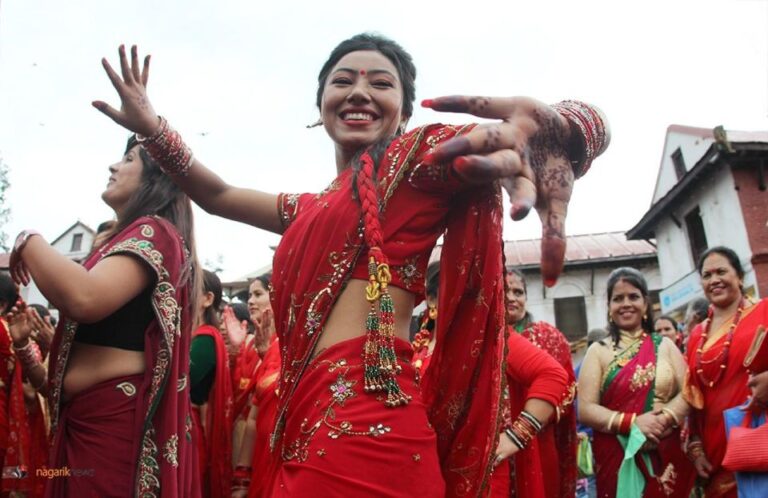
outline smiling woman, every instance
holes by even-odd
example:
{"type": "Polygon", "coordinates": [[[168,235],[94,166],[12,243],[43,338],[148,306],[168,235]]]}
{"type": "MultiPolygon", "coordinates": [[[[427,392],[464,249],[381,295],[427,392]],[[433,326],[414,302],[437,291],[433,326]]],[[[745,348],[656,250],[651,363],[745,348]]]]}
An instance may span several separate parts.
{"type": "MultiPolygon", "coordinates": [[[[165,176],[147,153],[131,137],[121,160],[109,167],[110,179],[101,199],[114,210],[117,220],[99,247],[95,247],[82,266],[59,253],[34,232],[21,232],[11,255],[11,270],[17,282],[28,284],[31,275],[41,292],[63,315],[50,350],[50,383],[41,390],[49,396],[53,445],[50,468],[96,469],[93,475],[48,480],[45,497],[86,496],[114,496],[115,489],[129,497],[153,494],[162,483],[164,496],[199,496],[190,430],[189,369],[190,335],[199,277],[193,236],[191,204],[188,197],[165,176]]],[[[15,333],[15,348],[22,354],[30,347],[29,328],[20,315],[10,317],[15,333]]],[[[27,374],[40,365],[24,364],[27,374]]]]}
{"type": "Polygon", "coordinates": [[[679,424],[687,416],[688,406],[681,396],[686,367],[681,353],[669,339],[653,334],[653,320],[646,281],[642,274],[633,268],[624,267],[613,271],[607,282],[610,340],[593,343],[583,361],[579,377],[579,420],[595,430],[593,447],[596,466],[597,493],[599,498],[687,496],[693,484],[694,472],[690,463],[680,449],[679,424]],[[631,445],[634,449],[628,464],[639,479],[628,479],[632,472],[618,472],[627,456],[625,452],[631,445]],[[635,448],[629,440],[640,441],[635,448]]]}
{"type": "MultiPolygon", "coordinates": [[[[691,441],[687,450],[700,476],[708,479],[705,489],[706,496],[736,498],[738,491],[734,474],[721,466],[726,450],[726,434],[723,411],[744,404],[750,395],[754,379],[743,364],[759,326],[768,325],[768,302],[764,299],[757,303],[750,302],[743,292],[744,272],[738,255],[731,249],[721,246],[709,249],[700,258],[698,267],[705,296],[711,304],[707,318],[692,331],[688,345],[688,375],[685,388],[686,399],[693,408],[691,415],[691,441]]],[[[766,374],[761,374],[760,382],[765,388],[766,374]]]]}
{"type": "Polygon", "coordinates": [[[504,318],[501,242],[502,224],[501,187],[511,193],[513,219],[525,217],[535,204],[544,226],[542,274],[551,285],[561,271],[564,254],[564,223],[574,179],[582,175],[609,143],[608,127],[600,110],[581,102],[567,101],[551,106],[530,98],[446,97],[423,101],[424,106],[438,111],[463,112],[494,121],[485,125],[429,125],[403,133],[414,108],[416,70],[409,54],[393,40],[362,33],[338,44],[319,72],[316,101],[326,130],[334,143],[338,176],[320,193],[274,195],[229,185],[193,157],[177,132],[155,113],[145,93],[148,58],[141,69],[136,46],[129,57],[120,46],[120,75],[104,60],[103,65],[122,102],[120,111],[99,100],[93,105],[121,125],[145,137],[143,144],[177,184],[208,212],[282,234],[273,262],[272,301],[282,360],[277,414],[270,442],[276,469],[266,480],[270,496],[311,496],[321,489],[326,496],[481,496],[486,490],[498,437],[504,318]],[[446,230],[441,276],[451,292],[441,293],[435,353],[420,394],[411,363],[408,329],[414,305],[424,297],[424,274],[431,250],[446,230]]]}

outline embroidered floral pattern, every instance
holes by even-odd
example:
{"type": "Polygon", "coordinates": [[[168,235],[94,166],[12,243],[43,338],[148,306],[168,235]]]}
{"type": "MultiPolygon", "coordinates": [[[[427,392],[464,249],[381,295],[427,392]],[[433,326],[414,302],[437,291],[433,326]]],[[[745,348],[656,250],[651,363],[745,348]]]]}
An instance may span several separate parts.
{"type": "Polygon", "coordinates": [[[418,262],[420,255],[406,260],[404,265],[397,267],[397,273],[400,277],[400,281],[404,284],[407,289],[410,289],[414,283],[421,283],[424,279],[424,274],[419,270],[418,262]]]}
{"type": "Polygon", "coordinates": [[[630,390],[634,392],[645,387],[655,379],[655,374],[656,370],[654,362],[650,362],[643,366],[638,366],[632,376],[630,386],[630,390]]]}
{"type": "Polygon", "coordinates": [[[155,434],[154,428],[150,424],[150,429],[144,434],[141,451],[137,478],[138,486],[138,496],[149,498],[157,497],[160,489],[160,467],[157,458],[158,449],[154,440],[155,434]]]}
{"type": "Polygon", "coordinates": [[[300,194],[286,194],[284,193],[279,195],[278,206],[279,216],[283,227],[287,228],[295,218],[298,211],[298,203],[300,194]]]}
{"type": "Polygon", "coordinates": [[[353,424],[349,421],[335,422],[337,418],[336,408],[344,407],[347,400],[357,395],[354,388],[358,381],[348,379],[347,375],[350,369],[348,362],[344,358],[334,362],[327,360],[318,363],[317,369],[322,365],[327,365],[327,370],[331,373],[338,372],[337,379],[328,387],[331,393],[328,405],[322,412],[321,418],[311,424],[309,420],[305,418],[302,422],[300,428],[300,437],[293,441],[284,445],[282,453],[283,461],[294,460],[305,462],[309,456],[309,446],[316,433],[324,426],[328,429],[327,435],[331,440],[336,440],[344,436],[365,436],[378,438],[391,432],[391,427],[381,423],[371,423],[366,430],[355,430],[353,424]]]}
{"type": "Polygon", "coordinates": [[[152,226],[147,224],[143,224],[142,226],[141,224],[141,234],[146,238],[152,238],[154,235],[154,230],[152,226]]]}
{"type": "Polygon", "coordinates": [[[164,450],[163,455],[166,460],[171,466],[176,467],[178,466],[178,439],[179,439],[177,434],[173,434],[166,442],[164,446],[164,450]]]}

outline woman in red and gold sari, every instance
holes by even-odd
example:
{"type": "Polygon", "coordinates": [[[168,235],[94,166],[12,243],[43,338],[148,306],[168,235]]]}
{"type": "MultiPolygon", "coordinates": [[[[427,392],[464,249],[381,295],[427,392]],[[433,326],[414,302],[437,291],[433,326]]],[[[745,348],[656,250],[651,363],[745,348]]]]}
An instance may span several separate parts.
{"type": "Polygon", "coordinates": [[[446,97],[423,102],[423,106],[440,111],[464,112],[499,121],[485,126],[429,125],[404,133],[415,100],[415,68],[409,55],[393,41],[366,33],[340,43],[323,66],[318,79],[317,100],[322,124],[335,144],[338,177],[320,194],[267,194],[229,185],[197,161],[180,163],[175,157],[186,148],[177,133],[149,107],[143,83],[135,77],[139,64],[135,51],[130,62],[121,48],[122,78],[105,65],[123,103],[119,111],[100,101],[94,105],[118,123],[145,136],[173,179],[207,211],[284,235],[273,259],[272,301],[282,358],[277,417],[271,445],[276,463],[271,496],[305,496],[322,489],[325,496],[478,496],[485,493],[498,439],[504,320],[501,241],[502,228],[501,185],[512,194],[513,218],[520,219],[536,204],[544,225],[542,273],[551,286],[562,268],[564,249],[563,221],[574,180],[608,144],[606,129],[600,113],[585,104],[568,100],[552,107],[528,98],[446,97]],[[420,394],[412,366],[408,330],[413,308],[424,295],[424,274],[430,251],[445,232],[436,345],[420,394]]]}
{"type": "Polygon", "coordinates": [[[439,281],[439,269],[440,263],[436,260],[427,267],[427,273],[425,288],[425,298],[426,308],[419,320],[419,330],[415,335],[412,341],[413,351],[412,363],[417,373],[419,379],[423,378],[428,368],[434,350],[436,333],[435,326],[437,319],[437,312],[439,281]]]}
{"type": "Polygon", "coordinates": [[[192,440],[188,374],[190,331],[198,278],[192,231],[192,212],[189,200],[158,168],[144,150],[132,137],[121,160],[109,168],[110,178],[102,198],[117,214],[117,222],[106,243],[95,249],[82,266],[64,257],[35,232],[25,231],[19,235],[10,259],[13,278],[26,285],[32,277],[41,291],[63,314],[52,347],[47,392],[50,402],[53,443],[46,492],[47,497],[92,496],[121,496],[198,497],[196,457],[192,440]]]}
{"type": "Polygon", "coordinates": [[[508,350],[507,373],[513,417],[522,411],[522,401],[531,397],[541,399],[532,388],[528,388],[529,382],[521,382],[518,375],[514,375],[519,358],[526,358],[515,337],[522,337],[554,360],[561,367],[563,378],[556,395],[546,398],[556,409],[556,421],[543,429],[529,447],[515,455],[515,482],[517,489],[515,496],[522,496],[554,498],[575,495],[575,485],[577,477],[576,462],[576,415],[572,406],[576,393],[576,380],[573,370],[569,343],[561,332],[547,322],[534,322],[527,310],[527,285],[523,274],[516,269],[506,269],[506,305],[508,329],[508,350]]]}
{"type": "Polygon", "coordinates": [[[691,439],[688,446],[688,452],[703,482],[706,498],[736,498],[738,493],[733,473],[721,467],[726,447],[726,435],[723,414],[724,410],[742,405],[750,395],[750,376],[743,364],[758,327],[768,325],[768,302],[764,299],[756,304],[749,302],[742,290],[744,272],[738,256],[733,250],[725,247],[713,247],[703,254],[698,265],[702,287],[710,304],[709,317],[693,329],[688,344],[688,375],[686,379],[685,397],[692,408],[690,419],[691,439]]]}
{"type": "Polygon", "coordinates": [[[579,379],[579,418],[582,423],[594,429],[593,449],[596,466],[597,493],[599,498],[610,498],[618,496],[667,497],[687,496],[694,477],[693,467],[682,452],[678,427],[688,413],[688,407],[681,392],[686,369],[682,355],[673,342],[653,332],[653,320],[647,285],[641,273],[632,268],[614,269],[607,282],[610,338],[591,345],[581,367],[579,379]],[[641,481],[645,484],[631,487],[641,481]]]}

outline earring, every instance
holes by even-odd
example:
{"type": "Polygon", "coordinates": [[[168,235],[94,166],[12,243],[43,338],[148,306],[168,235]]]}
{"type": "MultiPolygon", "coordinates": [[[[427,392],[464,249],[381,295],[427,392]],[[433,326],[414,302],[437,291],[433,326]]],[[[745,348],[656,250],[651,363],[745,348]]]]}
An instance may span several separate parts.
{"type": "Polygon", "coordinates": [[[437,309],[435,305],[429,305],[428,308],[428,317],[434,321],[437,317],[437,309]]]}
{"type": "Polygon", "coordinates": [[[322,118],[318,118],[317,121],[309,125],[306,125],[306,128],[309,129],[314,128],[320,126],[324,125],[323,124],[322,118]]]}

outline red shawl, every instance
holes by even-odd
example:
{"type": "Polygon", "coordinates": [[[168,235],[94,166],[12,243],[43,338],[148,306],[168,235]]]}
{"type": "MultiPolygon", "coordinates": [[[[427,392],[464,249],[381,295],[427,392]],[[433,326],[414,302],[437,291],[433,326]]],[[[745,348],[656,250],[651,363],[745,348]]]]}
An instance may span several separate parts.
{"type": "MultiPolygon", "coordinates": [[[[689,372],[686,379],[685,398],[693,408],[690,417],[691,434],[700,437],[704,446],[705,455],[713,467],[712,476],[706,486],[707,497],[736,496],[735,481],[732,473],[720,467],[727,447],[723,411],[743,404],[751,393],[747,385],[748,373],[743,363],[751,345],[757,328],[761,325],[768,326],[768,299],[764,299],[751,307],[745,309],[734,333],[723,375],[711,389],[696,374],[696,350],[702,347],[701,337],[706,321],[701,323],[692,331],[687,348],[689,372]]],[[[727,333],[721,337],[704,352],[702,366],[706,379],[714,379],[721,364],[727,333]]]]}
{"type": "Polygon", "coordinates": [[[204,446],[206,453],[204,460],[208,468],[208,492],[203,494],[212,498],[222,498],[230,496],[231,492],[232,464],[232,394],[230,372],[226,346],[219,330],[211,325],[202,325],[193,333],[193,337],[202,336],[210,337],[214,343],[214,352],[216,359],[214,381],[208,396],[204,439],[205,444],[197,448],[201,452],[204,446]]]}
{"type": "MultiPolygon", "coordinates": [[[[189,390],[189,351],[191,336],[191,320],[188,298],[191,285],[191,262],[188,249],[175,227],[166,220],[159,217],[143,217],[136,220],[90,256],[83,265],[90,270],[103,258],[116,254],[133,256],[146,264],[155,277],[152,299],[155,317],[145,331],[145,358],[147,366],[139,393],[142,397],[137,411],[143,418],[143,426],[136,440],[136,469],[134,494],[138,496],[154,496],[166,498],[187,497],[199,497],[198,470],[191,433],[192,423],[189,390]]],[[[65,317],[60,323],[51,348],[51,367],[49,371],[52,435],[56,432],[61,405],[62,383],[71,346],[78,324],[65,317]]],[[[56,447],[53,454],[59,454],[56,447]]]]}
{"type": "MultiPolygon", "coordinates": [[[[528,323],[522,331],[522,336],[555,359],[564,370],[568,378],[567,385],[567,391],[557,408],[559,416],[558,420],[549,425],[539,434],[538,439],[542,461],[547,462],[559,461],[559,479],[548,479],[544,481],[548,497],[573,496],[575,492],[575,484],[577,477],[576,453],[577,449],[576,424],[576,415],[573,405],[575,394],[576,379],[573,367],[569,343],[563,334],[554,326],[546,322],[541,321],[533,323],[528,323]]],[[[510,330],[510,335],[516,332],[510,330]]]]}
{"type": "Polygon", "coordinates": [[[30,491],[33,485],[33,479],[29,477],[21,479],[21,473],[35,472],[31,467],[31,433],[25,403],[23,387],[22,368],[11,348],[12,340],[4,319],[0,319],[0,470],[6,478],[2,479],[2,485],[1,489],[9,491],[30,491]]]}
{"type": "MultiPolygon", "coordinates": [[[[449,185],[447,165],[427,166],[418,162],[435,145],[471,128],[434,125],[413,130],[392,142],[378,168],[377,183],[385,253],[388,244],[415,258],[409,247],[432,247],[445,230],[442,258],[437,344],[423,384],[423,395],[438,441],[438,451],[449,496],[482,496],[486,489],[500,425],[498,421],[504,327],[501,193],[497,184],[458,191],[456,186],[449,185]],[[412,228],[406,234],[400,227],[412,228]]],[[[272,302],[283,356],[278,416],[272,446],[279,444],[287,406],[305,369],[324,324],[359,255],[364,249],[360,232],[361,211],[352,189],[352,171],[347,169],[322,194],[280,195],[279,208],[285,224],[290,223],[275,254],[272,302]]]]}
{"type": "Polygon", "coordinates": [[[278,340],[273,341],[253,376],[253,393],[252,402],[257,408],[256,430],[253,443],[251,484],[248,496],[250,498],[261,498],[268,485],[266,475],[271,465],[271,456],[269,450],[269,436],[274,426],[277,407],[277,383],[280,371],[280,350],[278,340]]]}

